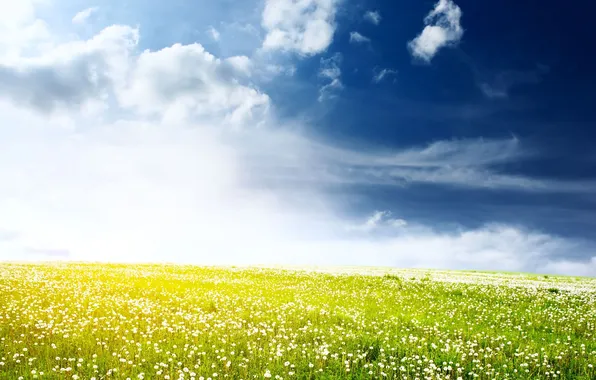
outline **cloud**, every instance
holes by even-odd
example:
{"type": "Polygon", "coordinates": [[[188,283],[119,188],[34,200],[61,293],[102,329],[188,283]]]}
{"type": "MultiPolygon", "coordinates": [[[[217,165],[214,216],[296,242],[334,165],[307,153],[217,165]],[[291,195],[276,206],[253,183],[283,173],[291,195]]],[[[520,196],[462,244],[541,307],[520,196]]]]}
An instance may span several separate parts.
{"type": "Polygon", "coordinates": [[[372,79],[373,83],[379,83],[385,79],[390,76],[393,76],[397,74],[397,70],[389,69],[385,68],[380,70],[374,69],[375,73],[372,79]]]}
{"type": "Polygon", "coordinates": [[[422,228],[413,227],[392,238],[387,238],[385,249],[376,255],[387,255],[394,251],[394,260],[404,267],[429,267],[455,269],[453,268],[507,271],[523,271],[576,274],[594,274],[594,268],[574,262],[578,266],[564,268],[567,251],[577,249],[589,255],[595,253],[593,244],[564,239],[535,231],[529,231],[522,228],[493,224],[476,229],[464,231],[439,232],[422,228]]]}
{"type": "Polygon", "coordinates": [[[477,84],[479,88],[486,97],[492,99],[500,99],[508,97],[511,89],[526,84],[535,84],[540,83],[543,77],[549,70],[546,66],[541,66],[536,69],[524,71],[520,70],[505,70],[492,75],[485,73],[479,73],[476,69],[476,74],[477,84]]]}
{"type": "Polygon", "coordinates": [[[351,43],[357,43],[355,44],[362,43],[368,43],[371,41],[370,39],[355,31],[354,31],[350,33],[350,39],[349,39],[351,43]]]}
{"type": "MultiPolygon", "coordinates": [[[[541,179],[499,172],[497,168],[502,164],[519,161],[535,157],[538,153],[530,147],[523,147],[517,138],[489,140],[483,139],[469,139],[440,141],[424,146],[383,152],[382,150],[368,151],[349,149],[324,144],[297,136],[287,137],[289,141],[279,142],[280,146],[286,146],[301,150],[299,156],[282,156],[275,158],[277,165],[294,169],[289,173],[284,174],[284,178],[295,183],[315,183],[331,185],[357,185],[406,187],[411,184],[427,184],[462,188],[554,193],[587,193],[596,188],[596,181],[560,181],[548,179],[541,179]],[[307,162],[301,162],[300,157],[312,157],[313,167],[307,162]]],[[[261,173],[267,173],[266,169],[261,168],[261,173]]]]}
{"type": "Polygon", "coordinates": [[[339,66],[343,58],[340,53],[337,53],[328,59],[322,58],[320,65],[319,76],[330,81],[319,89],[319,103],[334,97],[337,91],[343,89],[343,85],[340,78],[341,76],[341,70],[339,66]]]}
{"type": "Polygon", "coordinates": [[[573,261],[562,258],[558,260],[548,260],[546,263],[536,267],[535,271],[542,273],[549,273],[563,275],[570,275],[596,277],[596,256],[591,256],[593,257],[580,261],[573,261]]]}
{"type": "Polygon", "coordinates": [[[224,59],[225,64],[229,64],[237,73],[241,73],[247,75],[247,76],[251,74],[251,71],[253,64],[252,60],[246,56],[235,56],[224,59]]]}
{"type": "Polygon", "coordinates": [[[564,258],[569,250],[580,250],[587,255],[594,255],[594,246],[589,243],[564,239],[535,231],[529,231],[521,228],[496,224],[491,224],[476,229],[468,230],[438,231],[422,226],[410,226],[394,229],[394,234],[389,236],[365,239],[359,238],[353,241],[333,242],[313,247],[313,254],[320,254],[317,264],[332,264],[337,258],[334,254],[340,252],[344,255],[346,263],[353,265],[364,265],[368,262],[407,268],[469,269],[499,271],[520,271],[582,275],[595,275],[594,261],[569,261],[564,258]]]}
{"type": "Polygon", "coordinates": [[[456,4],[450,0],[440,0],[435,5],[434,9],[425,17],[424,22],[426,25],[421,34],[408,43],[408,48],[413,56],[426,62],[430,62],[440,49],[447,46],[454,46],[460,41],[463,35],[464,31],[460,24],[460,21],[462,13],[460,8],[456,4]]]}
{"type": "Polygon", "coordinates": [[[208,31],[207,31],[210,37],[215,41],[219,41],[220,39],[220,32],[212,26],[210,27],[209,27],[208,31]]]}
{"type": "Polygon", "coordinates": [[[290,65],[278,64],[266,63],[262,69],[266,74],[269,74],[269,78],[278,76],[279,75],[283,75],[291,77],[296,73],[296,65],[290,65]]]}
{"type": "Polygon", "coordinates": [[[379,11],[367,11],[364,15],[364,20],[365,20],[375,25],[379,25],[382,19],[381,15],[379,11]]]}
{"type": "Polygon", "coordinates": [[[83,24],[87,22],[91,15],[95,14],[99,9],[99,7],[91,7],[77,13],[72,19],[72,23],[75,24],[83,24]]]}
{"type": "Polygon", "coordinates": [[[416,168],[445,168],[490,166],[496,164],[516,161],[524,158],[531,157],[535,154],[532,149],[522,148],[521,142],[516,138],[509,139],[466,139],[438,141],[424,146],[412,147],[400,150],[380,151],[352,151],[334,147],[323,148],[320,144],[313,144],[312,149],[315,155],[317,150],[327,160],[341,162],[347,165],[364,167],[389,168],[403,167],[416,168]]]}
{"type": "Polygon", "coordinates": [[[46,112],[50,112],[57,108],[77,108],[83,106],[92,100],[100,101],[110,85],[122,76],[122,68],[127,66],[127,57],[138,41],[138,30],[124,26],[113,26],[105,29],[88,41],[76,41],[55,46],[52,51],[33,58],[24,58],[0,64],[0,96],[7,97],[17,104],[25,104],[46,112]]]}
{"type": "Polygon", "coordinates": [[[41,48],[46,49],[51,49],[50,34],[47,24],[44,20],[37,18],[36,11],[37,0],[24,0],[13,2],[3,2],[0,17],[0,60],[5,63],[23,54],[25,54],[33,48],[37,49],[41,48]]]}
{"type": "Polygon", "coordinates": [[[262,18],[262,25],[267,33],[263,42],[263,49],[268,50],[277,50],[297,52],[304,55],[311,55],[320,53],[326,50],[332,41],[336,26],[335,19],[338,0],[266,0],[262,18]]]}
{"type": "Polygon", "coordinates": [[[1,228],[0,229],[0,242],[5,242],[13,240],[17,238],[19,234],[17,232],[9,230],[5,230],[1,228]]]}
{"type": "Polygon", "coordinates": [[[335,53],[332,57],[328,58],[321,58],[320,63],[319,76],[330,79],[338,79],[341,75],[341,70],[339,67],[343,58],[342,53],[335,53]]]}
{"type": "Polygon", "coordinates": [[[362,225],[357,225],[351,228],[352,230],[369,232],[378,231],[380,229],[389,227],[392,232],[395,228],[399,228],[407,226],[408,224],[405,220],[391,217],[392,213],[386,210],[384,211],[376,211],[370,216],[366,220],[362,225]]]}
{"type": "Polygon", "coordinates": [[[334,98],[336,95],[336,93],[344,88],[343,83],[337,78],[331,81],[320,88],[319,93],[318,102],[322,102],[326,100],[334,98]]]}
{"type": "Polygon", "coordinates": [[[264,112],[269,105],[269,97],[248,84],[243,84],[235,74],[239,72],[246,74],[250,67],[250,60],[246,57],[235,57],[224,60],[220,60],[208,52],[198,43],[188,45],[176,44],[158,51],[144,51],[136,60],[127,83],[117,90],[118,100],[123,107],[133,109],[143,114],[159,114],[178,118],[184,115],[198,117],[223,117],[226,121],[237,124],[251,118],[254,113],[264,112]]]}

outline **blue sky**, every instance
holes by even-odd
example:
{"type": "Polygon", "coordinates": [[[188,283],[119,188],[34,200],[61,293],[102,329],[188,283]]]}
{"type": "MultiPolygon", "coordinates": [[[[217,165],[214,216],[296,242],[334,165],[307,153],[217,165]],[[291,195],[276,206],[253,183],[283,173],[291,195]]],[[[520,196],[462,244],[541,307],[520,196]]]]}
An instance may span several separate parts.
{"type": "Polygon", "coordinates": [[[114,2],[30,0],[2,5],[0,47],[0,179],[0,260],[174,261],[184,263],[374,265],[529,271],[596,276],[595,208],[596,173],[594,85],[590,6],[562,7],[554,2],[392,1],[308,0],[114,2]]]}

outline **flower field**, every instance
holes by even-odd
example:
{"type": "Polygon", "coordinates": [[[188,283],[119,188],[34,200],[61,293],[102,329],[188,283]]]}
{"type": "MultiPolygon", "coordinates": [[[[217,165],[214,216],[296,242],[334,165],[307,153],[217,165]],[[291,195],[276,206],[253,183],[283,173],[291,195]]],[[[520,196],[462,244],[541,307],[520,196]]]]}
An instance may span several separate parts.
{"type": "Polygon", "coordinates": [[[158,265],[51,264],[0,264],[0,379],[270,379],[596,379],[596,279],[515,274],[384,269],[380,268],[228,268],[158,265]]]}

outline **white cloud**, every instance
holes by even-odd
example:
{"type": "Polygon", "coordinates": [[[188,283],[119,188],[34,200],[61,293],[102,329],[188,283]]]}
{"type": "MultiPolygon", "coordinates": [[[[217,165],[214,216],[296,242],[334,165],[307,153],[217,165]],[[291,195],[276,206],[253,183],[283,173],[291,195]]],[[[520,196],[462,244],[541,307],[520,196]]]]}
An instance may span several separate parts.
{"type": "Polygon", "coordinates": [[[263,66],[263,71],[270,76],[274,77],[280,75],[293,76],[296,71],[296,65],[290,65],[276,64],[268,63],[263,66]]]}
{"type": "Polygon", "coordinates": [[[382,19],[381,15],[379,11],[367,11],[364,15],[364,20],[365,20],[375,25],[379,25],[382,19]]]}
{"type": "Polygon", "coordinates": [[[51,44],[49,43],[50,35],[46,22],[38,18],[36,14],[36,7],[44,0],[24,0],[20,1],[4,1],[0,2],[2,9],[0,13],[0,59],[4,62],[12,60],[17,57],[28,52],[32,49],[51,49],[51,44]]]}
{"type": "MultiPolygon", "coordinates": [[[[139,30],[115,24],[86,41],[68,41],[68,36],[46,36],[42,42],[29,42],[26,55],[21,44],[1,58],[0,143],[0,259],[57,259],[109,261],[159,261],[232,264],[250,263],[355,264],[481,269],[540,270],[593,273],[593,263],[562,258],[569,250],[593,256],[593,245],[514,227],[490,225],[470,230],[442,230],[399,219],[382,210],[369,217],[347,217],[351,209],[336,195],[344,184],[394,183],[399,180],[478,186],[489,183],[523,190],[529,181],[547,191],[552,184],[521,177],[497,177],[492,164],[509,162],[526,156],[518,140],[467,140],[445,141],[396,151],[339,147],[316,141],[301,128],[279,120],[271,110],[270,99],[251,79],[257,63],[247,57],[217,58],[198,44],[176,44],[159,50],[138,52],[139,30]],[[368,226],[363,230],[349,230],[348,226],[368,226]],[[479,173],[489,173],[494,178],[482,179],[479,173]],[[94,112],[83,111],[95,104],[94,112]]],[[[320,76],[331,89],[341,86],[340,55],[321,60],[320,76]]],[[[34,13],[23,12],[23,21],[15,30],[37,22],[34,13]]]]}
{"type": "Polygon", "coordinates": [[[371,40],[367,37],[364,36],[358,32],[354,31],[350,33],[350,39],[349,39],[351,43],[369,43],[371,40]]]}
{"type": "Polygon", "coordinates": [[[460,41],[463,35],[464,31],[460,24],[460,21],[462,13],[460,8],[451,0],[439,0],[432,11],[424,18],[425,27],[419,36],[408,43],[409,50],[413,56],[426,62],[430,62],[440,49],[446,46],[454,46],[460,41]]]}
{"type": "Polygon", "coordinates": [[[215,41],[219,41],[220,39],[220,32],[212,26],[207,31],[210,37],[215,41]]]}
{"type": "Polygon", "coordinates": [[[355,227],[356,230],[361,230],[369,232],[377,230],[383,228],[390,227],[392,231],[395,228],[399,228],[407,226],[408,224],[405,220],[391,217],[392,213],[389,211],[375,211],[365,222],[364,224],[355,227]]]}
{"type": "Polygon", "coordinates": [[[228,122],[237,124],[251,118],[253,114],[263,112],[269,105],[269,97],[247,84],[240,84],[234,72],[240,71],[246,73],[251,63],[247,57],[237,57],[222,61],[208,52],[199,44],[184,45],[176,44],[158,51],[146,51],[140,54],[134,65],[127,83],[118,90],[118,98],[121,105],[147,115],[163,114],[169,117],[193,116],[198,117],[223,117],[228,122]]]}
{"type": "Polygon", "coordinates": [[[263,49],[271,50],[294,51],[306,55],[318,54],[326,50],[332,41],[336,26],[335,17],[338,0],[266,0],[262,18],[262,25],[267,34],[263,43],[263,49]]]}
{"type": "Polygon", "coordinates": [[[77,108],[85,105],[91,101],[101,101],[112,84],[119,81],[123,76],[128,64],[128,56],[138,41],[138,30],[124,26],[110,26],[88,41],[76,41],[55,46],[51,51],[33,58],[24,58],[0,64],[0,96],[9,97],[15,104],[32,106],[47,113],[57,108],[77,108]]]}
{"type": "Polygon", "coordinates": [[[341,75],[341,70],[339,66],[343,59],[342,53],[335,53],[332,57],[328,58],[322,58],[320,62],[319,76],[330,79],[338,79],[341,75]]]}
{"type": "Polygon", "coordinates": [[[596,276],[596,256],[592,256],[592,257],[582,261],[574,261],[561,258],[558,260],[547,260],[546,264],[543,264],[535,268],[535,271],[541,273],[549,273],[562,275],[566,275],[587,276],[592,277],[596,276]]]}
{"type": "MultiPolygon", "coordinates": [[[[394,260],[402,267],[426,267],[456,269],[454,268],[506,271],[538,271],[555,272],[558,267],[566,262],[565,256],[569,250],[579,249],[586,253],[593,252],[595,247],[533,231],[529,231],[516,227],[500,225],[488,225],[477,229],[446,232],[439,232],[423,228],[412,227],[396,237],[387,239],[383,250],[376,255],[388,255],[394,251],[394,260]],[[548,268],[541,266],[545,262],[549,262],[553,265],[548,268]]],[[[578,268],[568,268],[567,274],[576,274],[580,271],[594,273],[594,269],[579,263],[578,268]]]]}
{"type": "Polygon", "coordinates": [[[232,68],[238,72],[246,75],[250,75],[253,64],[251,60],[246,56],[235,56],[224,59],[224,62],[232,66],[232,68]]]}
{"type": "Polygon", "coordinates": [[[318,165],[310,166],[300,162],[298,157],[292,157],[297,161],[285,161],[285,157],[277,157],[277,163],[289,167],[302,166],[303,171],[297,169],[284,175],[294,181],[313,181],[321,183],[396,186],[402,187],[410,184],[423,183],[444,186],[483,189],[497,189],[537,192],[587,193],[596,187],[596,181],[561,181],[545,179],[539,179],[518,175],[500,173],[494,169],[495,165],[526,159],[537,154],[529,147],[522,147],[520,142],[516,138],[501,140],[467,139],[461,140],[439,141],[426,146],[390,151],[367,151],[348,149],[317,143],[308,139],[293,137],[291,144],[294,148],[301,147],[302,156],[309,156],[318,165]]]}
{"type": "Polygon", "coordinates": [[[343,58],[340,53],[337,53],[328,59],[322,58],[319,71],[319,76],[325,79],[329,80],[329,82],[322,86],[319,91],[319,102],[323,102],[336,96],[336,92],[344,88],[340,78],[341,76],[341,72],[340,65],[343,58]]]}
{"type": "Polygon", "coordinates": [[[343,84],[339,78],[337,78],[324,85],[320,88],[319,93],[318,101],[323,102],[326,100],[336,97],[337,92],[344,88],[343,84]]]}
{"type": "Polygon", "coordinates": [[[18,27],[22,28],[36,20],[36,8],[44,2],[44,0],[25,0],[16,2],[4,0],[1,3],[3,11],[0,17],[0,25],[3,27],[17,28],[18,27]]]}
{"type": "Polygon", "coordinates": [[[390,76],[393,76],[397,74],[397,70],[390,69],[384,68],[386,69],[376,70],[375,68],[375,72],[372,80],[373,80],[374,83],[379,83],[385,79],[390,76]]]}
{"type": "Polygon", "coordinates": [[[82,24],[86,23],[90,16],[97,12],[99,9],[99,7],[91,7],[77,13],[72,19],[72,23],[75,24],[82,24]]]}

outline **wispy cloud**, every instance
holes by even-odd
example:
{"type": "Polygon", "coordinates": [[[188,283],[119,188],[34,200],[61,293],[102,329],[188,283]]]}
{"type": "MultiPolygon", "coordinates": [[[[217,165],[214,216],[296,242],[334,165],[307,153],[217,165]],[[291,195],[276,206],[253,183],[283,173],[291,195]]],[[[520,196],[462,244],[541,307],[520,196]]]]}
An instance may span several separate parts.
{"type": "Polygon", "coordinates": [[[220,32],[212,26],[208,28],[207,32],[211,38],[211,39],[215,41],[219,41],[220,39],[220,32]]]}
{"type": "Polygon", "coordinates": [[[379,25],[382,19],[381,15],[379,11],[367,11],[364,15],[364,20],[365,20],[375,25],[379,25]]]}
{"type": "Polygon", "coordinates": [[[369,232],[378,232],[383,229],[388,229],[391,234],[391,232],[395,233],[395,228],[402,228],[407,226],[409,224],[403,219],[393,217],[390,211],[385,210],[383,211],[376,211],[366,219],[364,223],[349,227],[349,230],[369,232]]]}
{"type": "Polygon", "coordinates": [[[99,7],[91,7],[77,13],[72,19],[72,23],[75,24],[83,24],[95,13],[99,10],[99,7]]]}
{"type": "Polygon", "coordinates": [[[462,13],[460,8],[451,0],[440,0],[435,5],[434,9],[425,17],[424,22],[426,25],[421,34],[408,43],[408,48],[413,56],[426,62],[430,62],[440,49],[446,46],[454,46],[460,41],[463,35],[464,31],[460,24],[462,13]]]}
{"type": "Polygon", "coordinates": [[[390,69],[386,68],[382,69],[375,68],[373,71],[374,74],[372,79],[373,83],[379,83],[391,76],[395,76],[397,74],[397,70],[390,69]]]}
{"type": "Polygon", "coordinates": [[[350,33],[350,37],[349,39],[351,43],[361,44],[362,43],[369,43],[371,40],[367,37],[364,36],[358,32],[354,31],[350,33]]]}
{"type": "Polygon", "coordinates": [[[319,102],[322,102],[335,96],[336,92],[342,89],[343,85],[341,81],[341,71],[340,66],[342,59],[341,53],[337,53],[329,58],[322,58],[320,63],[319,76],[330,81],[322,86],[319,91],[319,102]]]}
{"type": "MultiPolygon", "coordinates": [[[[504,173],[496,169],[499,165],[512,162],[518,162],[528,158],[535,158],[538,152],[530,148],[522,148],[520,141],[516,138],[501,140],[467,139],[436,142],[426,146],[386,152],[379,151],[365,152],[361,150],[352,150],[326,145],[294,136],[287,141],[277,141],[280,147],[291,146],[300,151],[300,157],[311,157],[312,161],[297,162],[298,157],[281,155],[276,159],[276,165],[287,168],[303,167],[283,176],[285,179],[297,183],[341,184],[393,186],[403,187],[413,184],[430,184],[441,186],[528,192],[587,193],[596,189],[596,181],[591,180],[579,181],[562,181],[550,179],[541,179],[515,174],[504,173]]],[[[269,171],[265,166],[259,169],[261,175],[266,175],[269,171]]]]}
{"type": "Polygon", "coordinates": [[[520,86],[540,83],[545,74],[548,72],[548,68],[544,66],[540,66],[536,69],[523,71],[519,70],[506,70],[498,72],[495,74],[490,74],[486,72],[479,73],[476,69],[476,78],[478,87],[487,98],[498,99],[507,98],[511,90],[516,87],[520,86]]]}

